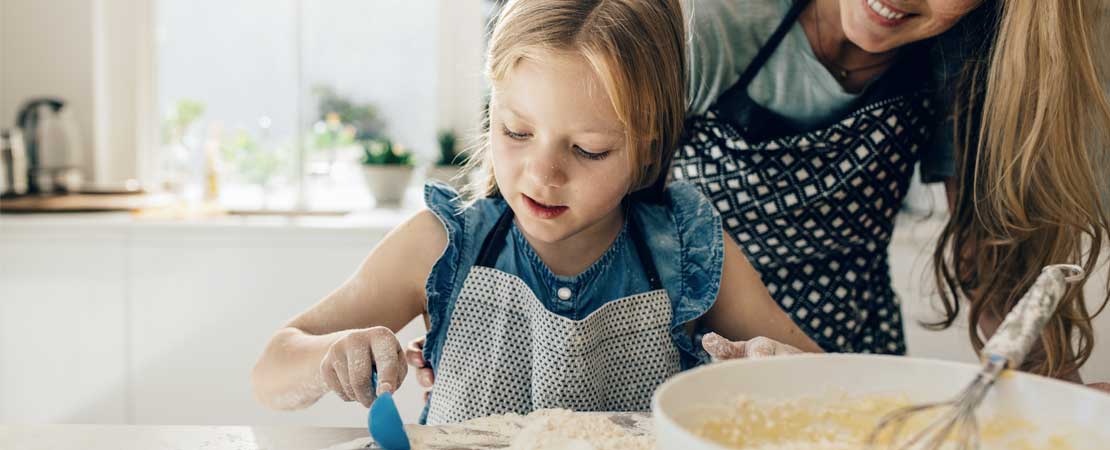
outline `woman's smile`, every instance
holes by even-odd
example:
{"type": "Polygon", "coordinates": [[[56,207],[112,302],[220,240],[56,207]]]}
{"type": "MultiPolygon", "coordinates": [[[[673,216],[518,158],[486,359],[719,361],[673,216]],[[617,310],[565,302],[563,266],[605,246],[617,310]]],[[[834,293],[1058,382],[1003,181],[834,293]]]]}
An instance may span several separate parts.
{"type": "Polygon", "coordinates": [[[878,24],[883,26],[890,27],[898,26],[916,15],[896,8],[889,4],[880,0],[862,0],[865,4],[869,13],[869,17],[878,24]]]}

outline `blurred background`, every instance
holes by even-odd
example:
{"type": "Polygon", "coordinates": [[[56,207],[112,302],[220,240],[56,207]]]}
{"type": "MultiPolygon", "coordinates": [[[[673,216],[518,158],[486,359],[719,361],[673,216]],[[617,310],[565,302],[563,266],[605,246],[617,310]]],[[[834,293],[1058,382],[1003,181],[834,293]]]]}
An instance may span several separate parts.
{"type": "Polygon", "coordinates": [[[339,0],[313,2],[288,0],[186,1],[173,0],[37,1],[4,0],[3,106],[0,119],[5,128],[20,126],[33,168],[38,168],[29,187],[13,186],[9,191],[46,192],[80,178],[85,184],[70,190],[124,191],[138,189],[172,194],[186,206],[206,205],[234,211],[313,211],[344,212],[367,207],[374,198],[364,181],[363,168],[452,165],[455,139],[476,124],[484,88],[480,72],[484,26],[496,4],[486,0],[408,2],[339,0]]]}
{"type": "MultiPolygon", "coordinates": [[[[476,129],[488,87],[480,76],[487,24],[498,8],[492,0],[0,0],[0,187],[0,423],[45,423],[365,426],[365,409],[330,395],[308,410],[289,413],[264,410],[250,395],[249,372],[271,332],[342,283],[383,235],[421,205],[421,186],[426,179],[461,180],[459,151],[476,129]]],[[[914,322],[935,317],[935,288],[929,273],[933,244],[946,216],[941,187],[917,185],[906,204],[892,247],[895,283],[906,313],[910,355],[974,361],[965,327],[930,333],[914,322]]],[[[1110,318],[1099,316],[1097,352],[1083,373],[1088,380],[1110,381],[1110,318]]],[[[405,420],[416,421],[423,393],[411,379],[398,397],[405,420]]],[[[403,341],[422,334],[424,325],[415,322],[399,334],[403,341]]],[[[1091,298],[1105,282],[1104,276],[1089,284],[1091,298]]]]}

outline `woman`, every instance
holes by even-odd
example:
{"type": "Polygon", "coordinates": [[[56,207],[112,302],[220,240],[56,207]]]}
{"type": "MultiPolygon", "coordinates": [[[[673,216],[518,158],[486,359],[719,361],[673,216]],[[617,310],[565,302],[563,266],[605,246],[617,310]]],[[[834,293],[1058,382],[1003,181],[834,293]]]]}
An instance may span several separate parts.
{"type": "MultiPolygon", "coordinates": [[[[1093,23],[1100,13],[1095,2],[944,0],[699,0],[691,2],[691,109],[686,140],[675,156],[674,177],[696,182],[721,213],[728,232],[739,243],[780,305],[828,351],[902,354],[906,351],[899,304],[891,287],[887,253],[896,213],[906,192],[915,162],[919,160],[924,181],[948,181],[953,215],[936,249],[936,278],[946,286],[944,328],[955,321],[960,294],[969,298],[971,329],[989,333],[1047,264],[1063,262],[1083,264],[1090,274],[1107,235],[1107,216],[1099,197],[1091,158],[1101,133],[1110,128],[1110,111],[1092,60],[1093,23]]],[[[1092,350],[1090,317],[1078,286],[1071,291],[1045,333],[1040,354],[1026,368],[1040,374],[1073,378],[1092,350]]],[[[973,330],[972,340],[977,349],[983,342],[973,330]]]]}

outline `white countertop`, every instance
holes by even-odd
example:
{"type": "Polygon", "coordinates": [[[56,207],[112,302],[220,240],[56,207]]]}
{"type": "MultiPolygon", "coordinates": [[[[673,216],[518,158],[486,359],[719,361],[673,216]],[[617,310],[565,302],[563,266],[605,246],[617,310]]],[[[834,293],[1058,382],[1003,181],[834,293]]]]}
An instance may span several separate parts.
{"type": "Polygon", "coordinates": [[[277,239],[374,242],[416,212],[416,208],[380,209],[358,211],[343,215],[224,215],[186,218],[144,215],[123,212],[113,213],[75,213],[7,214],[0,215],[0,237],[26,242],[74,239],[90,241],[109,239],[118,239],[138,241],[151,240],[190,240],[249,241],[277,239]]]}
{"type": "MultiPolygon", "coordinates": [[[[365,428],[195,426],[42,425],[0,426],[0,449],[37,450],[160,450],[193,449],[229,450],[331,450],[380,449],[370,438],[365,428]]],[[[434,426],[404,425],[414,448],[429,450],[464,450],[508,447],[535,415],[523,416],[511,414],[483,418],[461,423],[434,426]]],[[[602,416],[632,436],[651,436],[652,416],[645,412],[594,412],[576,413],[549,411],[535,413],[541,416],[547,413],[602,416]]]]}
{"type": "Polygon", "coordinates": [[[358,428],[260,427],[156,426],[73,425],[9,425],[0,427],[0,448],[16,450],[160,450],[183,449],[242,450],[266,449],[271,450],[315,450],[332,446],[368,436],[367,430],[358,428]]]}
{"type": "Polygon", "coordinates": [[[0,229],[14,230],[32,228],[38,229],[64,227],[93,227],[101,229],[144,228],[196,228],[209,229],[232,228],[276,228],[333,229],[356,228],[365,229],[395,226],[415,212],[415,208],[399,209],[379,209],[358,211],[342,215],[280,215],[276,214],[224,215],[204,217],[161,217],[120,212],[100,213],[60,213],[0,214],[0,229]]]}

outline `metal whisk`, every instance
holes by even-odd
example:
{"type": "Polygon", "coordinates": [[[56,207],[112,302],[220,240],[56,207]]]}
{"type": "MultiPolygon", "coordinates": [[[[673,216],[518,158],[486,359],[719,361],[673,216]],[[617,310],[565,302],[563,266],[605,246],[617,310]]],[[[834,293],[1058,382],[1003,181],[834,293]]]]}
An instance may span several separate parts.
{"type": "Polygon", "coordinates": [[[1052,315],[1066,291],[1066,284],[1082,280],[1085,276],[1083,269],[1077,265],[1059,264],[1045,267],[1033,285],[1009,313],[982,351],[983,367],[976,377],[959,395],[948,401],[916,405],[895,410],[883,417],[868,438],[868,448],[875,448],[878,439],[887,432],[888,448],[900,450],[921,449],[937,450],[948,440],[959,450],[978,449],[980,442],[975,411],[1002,371],[1021,364],[1032,346],[1038,340],[1045,323],[1052,315]],[[907,439],[900,440],[902,431],[908,421],[915,416],[934,410],[943,410],[937,417],[907,439]]]}

